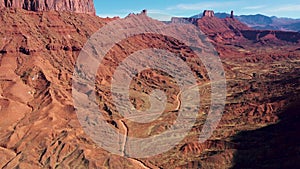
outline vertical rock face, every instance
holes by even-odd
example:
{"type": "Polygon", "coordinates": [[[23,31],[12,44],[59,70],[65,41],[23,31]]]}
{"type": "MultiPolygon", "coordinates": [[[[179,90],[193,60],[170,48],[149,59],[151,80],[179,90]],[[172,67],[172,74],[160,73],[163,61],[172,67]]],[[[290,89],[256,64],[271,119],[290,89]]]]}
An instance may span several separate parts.
{"type": "Polygon", "coordinates": [[[234,18],[234,11],[231,11],[231,13],[230,18],[234,18]]]}
{"type": "Polygon", "coordinates": [[[214,17],[214,11],[210,10],[206,10],[203,12],[203,16],[212,17],[214,17]]]}
{"type": "Polygon", "coordinates": [[[0,0],[0,8],[18,8],[27,10],[32,11],[47,11],[51,10],[60,11],[66,11],[78,13],[85,13],[95,15],[95,10],[93,0],[0,0]]]}

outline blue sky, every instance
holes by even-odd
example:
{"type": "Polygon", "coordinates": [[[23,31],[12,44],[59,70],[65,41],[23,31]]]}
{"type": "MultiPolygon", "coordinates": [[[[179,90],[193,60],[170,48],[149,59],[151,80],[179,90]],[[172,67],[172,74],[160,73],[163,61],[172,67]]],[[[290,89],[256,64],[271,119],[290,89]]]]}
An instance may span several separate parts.
{"type": "Polygon", "coordinates": [[[103,17],[110,16],[108,17],[116,16],[125,17],[127,14],[132,12],[137,13],[143,9],[147,9],[150,16],[159,19],[163,19],[168,18],[172,16],[190,16],[201,13],[206,9],[212,9],[216,12],[229,12],[234,9],[235,14],[256,14],[258,13],[270,16],[288,17],[295,18],[300,18],[300,0],[262,0],[258,1],[250,0],[217,0],[213,1],[193,0],[185,1],[187,0],[127,0],[112,0],[108,1],[104,0],[95,0],[96,11],[99,16],[103,17]]]}

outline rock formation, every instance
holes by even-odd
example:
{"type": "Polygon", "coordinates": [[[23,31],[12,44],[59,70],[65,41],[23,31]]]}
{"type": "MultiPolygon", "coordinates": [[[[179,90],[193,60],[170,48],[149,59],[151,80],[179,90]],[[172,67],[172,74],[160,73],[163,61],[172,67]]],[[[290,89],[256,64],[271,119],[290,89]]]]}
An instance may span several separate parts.
{"type": "Polygon", "coordinates": [[[214,17],[214,11],[210,10],[205,10],[203,13],[203,18],[205,16],[210,17],[214,17]]]}
{"type": "Polygon", "coordinates": [[[139,13],[130,13],[125,17],[132,17],[136,16],[141,15],[147,16],[147,10],[145,9],[143,10],[139,13]]]}
{"type": "Polygon", "coordinates": [[[95,15],[95,10],[93,0],[0,0],[0,8],[16,8],[23,9],[31,11],[47,11],[51,10],[60,11],[66,11],[78,13],[85,13],[95,15]]]}
{"type": "Polygon", "coordinates": [[[147,15],[147,10],[145,9],[140,13],[147,15]]]}
{"type": "Polygon", "coordinates": [[[237,19],[234,19],[234,11],[231,11],[230,16],[222,19],[214,16],[214,12],[209,10],[204,10],[202,18],[196,18],[192,17],[188,18],[173,17],[171,20],[171,23],[191,23],[199,27],[205,34],[218,43],[222,43],[226,44],[235,42],[238,43],[244,42],[253,43],[261,43],[259,44],[272,43],[278,45],[284,45],[287,43],[300,43],[300,33],[296,32],[275,31],[267,30],[254,30],[242,22],[237,19]]]}
{"type": "Polygon", "coordinates": [[[234,18],[234,11],[231,11],[231,13],[230,18],[234,18]]]}

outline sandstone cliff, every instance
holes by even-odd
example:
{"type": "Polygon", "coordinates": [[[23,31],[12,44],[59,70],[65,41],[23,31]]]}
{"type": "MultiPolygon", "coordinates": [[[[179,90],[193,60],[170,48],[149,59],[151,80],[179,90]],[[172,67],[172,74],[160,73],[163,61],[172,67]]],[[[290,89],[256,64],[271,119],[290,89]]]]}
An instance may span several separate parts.
{"type": "Polygon", "coordinates": [[[16,8],[23,9],[31,11],[47,11],[51,10],[60,11],[68,11],[78,13],[85,13],[95,15],[95,10],[93,0],[0,0],[0,9],[3,8],[16,8]]]}
{"type": "Polygon", "coordinates": [[[269,30],[254,30],[246,25],[246,24],[240,21],[234,17],[234,11],[231,11],[231,15],[225,18],[214,17],[214,11],[209,10],[205,10],[201,18],[192,17],[188,18],[173,17],[170,23],[191,23],[195,25],[215,42],[222,44],[230,44],[234,43],[239,46],[244,45],[251,45],[256,42],[258,45],[265,44],[285,45],[288,43],[300,43],[300,33],[298,32],[275,31],[269,30]]]}
{"type": "Polygon", "coordinates": [[[203,13],[203,17],[207,16],[208,17],[214,17],[214,11],[210,10],[205,10],[203,13]]]}

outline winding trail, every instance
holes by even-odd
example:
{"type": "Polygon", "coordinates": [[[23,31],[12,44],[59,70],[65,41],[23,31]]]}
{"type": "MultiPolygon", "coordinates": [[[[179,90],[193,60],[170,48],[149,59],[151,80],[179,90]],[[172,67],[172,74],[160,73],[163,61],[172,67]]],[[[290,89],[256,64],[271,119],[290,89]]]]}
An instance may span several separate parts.
{"type": "Polygon", "coordinates": [[[128,155],[126,153],[126,145],[128,137],[128,129],[129,131],[128,127],[124,121],[124,119],[120,119],[119,121],[121,125],[120,127],[124,128],[123,129],[125,134],[124,135],[123,141],[121,147],[122,145],[122,156],[128,158],[135,166],[139,166],[142,169],[151,169],[150,167],[146,166],[146,164],[140,160],[133,158],[128,157],[128,155]]]}
{"type": "MultiPolygon", "coordinates": [[[[123,136],[123,141],[121,145],[122,149],[121,147],[122,156],[127,158],[136,166],[138,166],[143,169],[152,169],[146,165],[143,161],[133,158],[128,157],[128,155],[126,153],[126,146],[128,139],[128,135],[129,129],[124,120],[124,118],[123,118],[119,120],[120,127],[124,132],[123,136]]],[[[182,94],[182,91],[180,91],[177,95],[176,99],[177,103],[178,103],[176,109],[175,107],[175,111],[176,111],[180,110],[182,102],[180,98],[182,94]]],[[[207,82],[201,85],[197,84],[191,86],[186,89],[187,90],[191,89],[195,87],[201,88],[205,87],[212,84],[210,83],[212,82],[207,82]]],[[[217,83],[221,81],[215,81],[217,82],[213,82],[213,83],[217,83]]],[[[154,166],[157,168],[159,167],[154,166]]]]}
{"type": "MultiPolygon", "coordinates": [[[[176,100],[178,104],[174,111],[176,111],[180,110],[181,104],[182,106],[182,100],[181,102],[180,98],[182,94],[182,91],[180,91],[177,95],[176,100]]],[[[211,84],[211,82],[207,82],[201,85],[197,84],[191,86],[186,89],[187,90],[189,90],[195,87],[202,88],[211,84]]],[[[215,81],[217,82],[213,82],[216,83],[221,81],[215,81]]]]}
{"type": "Polygon", "coordinates": [[[121,149],[122,155],[123,157],[127,157],[126,152],[126,146],[128,135],[128,127],[124,121],[123,119],[119,120],[120,123],[122,128],[123,128],[125,134],[122,136],[124,136],[123,141],[121,147],[123,148],[121,149]]]}

